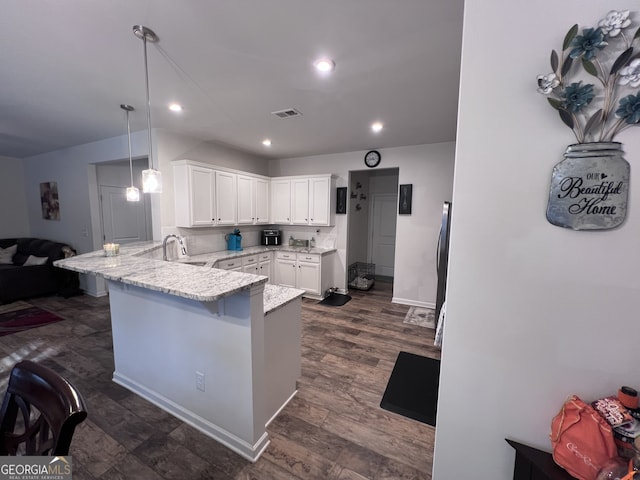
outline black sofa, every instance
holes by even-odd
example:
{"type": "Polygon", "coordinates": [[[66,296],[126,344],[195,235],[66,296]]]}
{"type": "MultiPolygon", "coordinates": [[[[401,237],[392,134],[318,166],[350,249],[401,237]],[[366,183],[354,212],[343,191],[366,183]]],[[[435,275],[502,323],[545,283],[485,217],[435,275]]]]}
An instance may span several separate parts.
{"type": "Polygon", "coordinates": [[[39,238],[10,238],[8,239],[0,239],[0,248],[7,248],[17,244],[17,252],[13,255],[11,264],[0,264],[0,304],[9,303],[17,300],[46,295],[57,294],[67,297],[80,294],[78,273],[58,268],[53,266],[54,261],[72,256],[77,253],[68,245],[39,238]],[[46,263],[39,265],[23,265],[31,255],[41,258],[47,257],[46,263]]]}

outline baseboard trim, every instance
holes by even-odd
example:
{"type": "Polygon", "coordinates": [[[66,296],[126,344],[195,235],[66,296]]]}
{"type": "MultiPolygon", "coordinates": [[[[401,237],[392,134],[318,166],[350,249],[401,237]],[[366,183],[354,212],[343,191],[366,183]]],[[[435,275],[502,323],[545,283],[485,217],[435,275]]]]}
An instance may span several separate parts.
{"type": "Polygon", "coordinates": [[[287,405],[293,398],[298,392],[297,388],[283,404],[265,424],[265,428],[267,428],[270,424],[280,413],[287,405]]]}
{"type": "Polygon", "coordinates": [[[436,307],[435,303],[429,302],[423,302],[414,300],[395,297],[392,297],[392,303],[414,306],[433,309],[436,307]]]}
{"type": "Polygon", "coordinates": [[[172,401],[160,394],[121,374],[114,372],[113,377],[113,381],[118,384],[138,395],[208,436],[221,443],[248,460],[255,463],[269,444],[268,433],[265,431],[258,441],[253,446],[242,439],[172,401]]]}

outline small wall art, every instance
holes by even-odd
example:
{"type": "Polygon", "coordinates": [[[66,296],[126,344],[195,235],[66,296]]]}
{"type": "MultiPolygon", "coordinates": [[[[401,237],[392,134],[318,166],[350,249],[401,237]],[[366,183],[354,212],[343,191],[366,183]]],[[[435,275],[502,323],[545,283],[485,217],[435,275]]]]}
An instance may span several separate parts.
{"type": "Polygon", "coordinates": [[[43,219],[52,220],[60,220],[60,215],[59,200],[57,182],[45,182],[40,184],[40,193],[42,213],[43,219]]]}
{"type": "Polygon", "coordinates": [[[399,186],[400,190],[399,199],[399,214],[411,214],[412,204],[412,184],[404,184],[399,186]]]}
{"type": "Polygon", "coordinates": [[[336,204],[336,214],[346,214],[347,206],[347,187],[338,187],[336,190],[337,199],[336,204]]]}

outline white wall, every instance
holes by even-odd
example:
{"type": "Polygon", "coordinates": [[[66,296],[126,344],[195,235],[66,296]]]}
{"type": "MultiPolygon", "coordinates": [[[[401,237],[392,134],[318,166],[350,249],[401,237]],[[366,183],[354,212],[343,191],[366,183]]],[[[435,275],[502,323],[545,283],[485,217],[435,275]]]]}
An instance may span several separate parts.
{"type": "MultiPolygon", "coordinates": [[[[435,263],[437,236],[440,227],[443,201],[451,200],[454,146],[453,142],[436,144],[400,147],[380,150],[382,161],[379,168],[399,168],[399,184],[413,183],[413,204],[412,215],[398,215],[395,267],[394,302],[434,306],[437,282],[435,263]]],[[[347,186],[349,171],[365,169],[363,159],[365,151],[289,159],[270,160],[269,165],[269,176],[296,175],[307,175],[319,173],[332,173],[337,175],[337,186],[347,186]]],[[[336,215],[336,225],[333,232],[338,253],[334,267],[336,287],[345,288],[347,261],[346,255],[348,215],[336,215]]]]}
{"type": "Polygon", "coordinates": [[[27,200],[24,188],[24,175],[21,160],[8,157],[0,157],[0,201],[2,205],[0,209],[0,238],[27,237],[30,233],[27,206],[27,200]]]}
{"type": "Polygon", "coordinates": [[[536,75],[548,73],[550,49],[559,49],[565,34],[574,23],[591,27],[611,9],[629,9],[630,3],[579,0],[530,2],[523,0],[466,0],[460,103],[453,202],[446,324],[443,347],[433,477],[437,480],[474,476],[490,479],[512,479],[514,453],[504,440],[505,436],[549,451],[550,422],[568,395],[575,393],[587,401],[615,393],[621,384],[639,388],[638,355],[640,296],[640,211],[637,207],[640,191],[635,161],[640,154],[640,131],[632,128],[618,137],[632,166],[627,220],[618,230],[581,232],[551,226],[545,217],[552,168],[575,137],[536,90],[536,75]]]}

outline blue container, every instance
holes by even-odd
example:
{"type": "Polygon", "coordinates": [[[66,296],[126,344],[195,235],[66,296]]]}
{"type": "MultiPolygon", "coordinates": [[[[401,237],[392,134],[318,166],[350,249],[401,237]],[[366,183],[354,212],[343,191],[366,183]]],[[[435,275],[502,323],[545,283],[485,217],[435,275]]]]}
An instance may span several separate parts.
{"type": "Polygon", "coordinates": [[[238,251],[242,250],[241,243],[241,235],[237,228],[234,232],[226,235],[227,245],[228,250],[238,251]]]}

